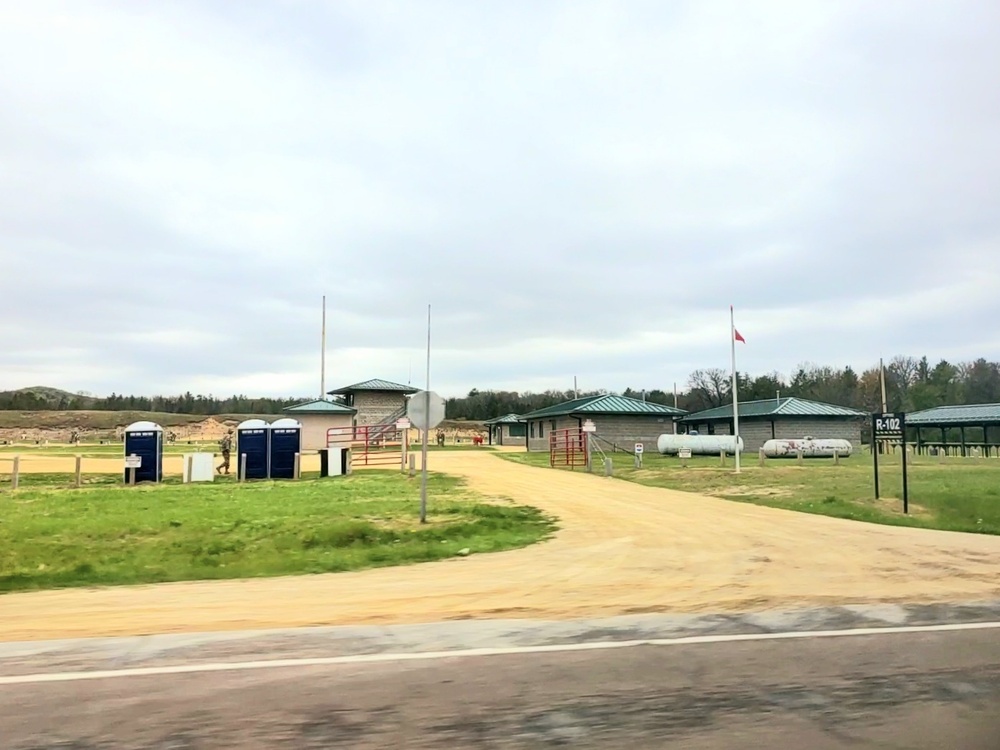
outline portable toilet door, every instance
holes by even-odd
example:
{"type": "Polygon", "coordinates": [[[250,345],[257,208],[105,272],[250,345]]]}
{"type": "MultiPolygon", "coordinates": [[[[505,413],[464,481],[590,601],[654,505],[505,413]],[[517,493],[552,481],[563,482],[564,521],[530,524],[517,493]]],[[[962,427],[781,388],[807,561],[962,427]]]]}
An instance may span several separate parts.
{"type": "Polygon", "coordinates": [[[237,471],[240,479],[268,479],[270,431],[268,423],[259,419],[251,419],[240,423],[236,429],[237,444],[236,449],[237,471]],[[246,475],[243,477],[243,459],[246,455],[246,475]]]}
{"type": "MultiPolygon", "coordinates": [[[[162,481],[162,464],[163,428],[156,423],[144,421],[131,424],[124,429],[124,456],[138,456],[141,464],[135,470],[135,482],[152,482],[157,483],[162,481]]],[[[129,471],[127,467],[124,471],[124,478],[127,483],[129,477],[129,471]]]]}
{"type": "Polygon", "coordinates": [[[274,479],[295,479],[295,458],[301,449],[301,423],[294,419],[288,418],[283,418],[277,420],[270,425],[270,477],[274,479]]]}

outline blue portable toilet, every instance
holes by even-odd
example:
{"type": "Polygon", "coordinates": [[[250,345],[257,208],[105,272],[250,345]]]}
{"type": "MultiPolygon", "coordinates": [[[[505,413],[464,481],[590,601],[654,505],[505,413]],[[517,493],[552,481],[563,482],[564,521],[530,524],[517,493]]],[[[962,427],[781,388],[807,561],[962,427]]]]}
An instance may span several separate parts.
{"type": "Polygon", "coordinates": [[[236,449],[237,471],[239,479],[268,479],[270,438],[270,426],[264,420],[252,419],[240,423],[236,429],[237,444],[236,449]],[[246,455],[246,476],[242,476],[244,455],[246,455]]]}
{"type": "Polygon", "coordinates": [[[295,456],[301,451],[301,436],[302,424],[296,420],[289,418],[283,418],[277,420],[270,425],[270,475],[271,479],[295,479],[295,456]]]}
{"type": "MultiPolygon", "coordinates": [[[[135,471],[135,482],[158,482],[162,481],[163,451],[163,428],[154,422],[141,421],[132,424],[124,429],[124,456],[137,455],[141,460],[141,464],[135,471]]],[[[127,483],[129,477],[129,471],[127,467],[124,471],[124,478],[127,483]]]]}

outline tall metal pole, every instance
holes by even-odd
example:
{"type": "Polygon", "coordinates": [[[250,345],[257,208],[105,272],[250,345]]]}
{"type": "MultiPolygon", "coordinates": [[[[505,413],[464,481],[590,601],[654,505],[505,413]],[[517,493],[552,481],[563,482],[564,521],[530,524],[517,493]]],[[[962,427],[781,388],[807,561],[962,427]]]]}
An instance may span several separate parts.
{"type": "Polygon", "coordinates": [[[325,399],[325,371],[326,331],[326,295],[322,296],[322,322],[321,345],[321,377],[320,400],[325,399]]]}
{"type": "Polygon", "coordinates": [[[428,476],[428,441],[430,410],[430,370],[431,358],[430,354],[431,334],[431,307],[428,303],[427,314],[427,337],[425,403],[425,418],[427,422],[423,431],[422,456],[421,496],[420,513],[420,523],[426,523],[427,490],[428,476]]]}
{"type": "Polygon", "coordinates": [[[738,400],[738,388],[735,353],[735,328],[733,307],[731,304],[731,349],[732,371],[733,409],[735,448],[735,473],[740,473],[741,469],[740,464],[739,433],[738,400]]]}

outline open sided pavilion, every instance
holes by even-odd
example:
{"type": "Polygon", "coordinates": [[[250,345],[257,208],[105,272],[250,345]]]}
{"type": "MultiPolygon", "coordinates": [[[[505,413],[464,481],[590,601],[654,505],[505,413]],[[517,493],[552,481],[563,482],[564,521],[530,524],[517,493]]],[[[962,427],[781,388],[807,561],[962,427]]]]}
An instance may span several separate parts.
{"type": "Polygon", "coordinates": [[[983,455],[1000,455],[1000,404],[977,404],[973,405],[957,405],[937,407],[905,415],[910,438],[915,438],[916,452],[924,452],[934,448],[966,456],[975,448],[981,451],[983,455]]]}

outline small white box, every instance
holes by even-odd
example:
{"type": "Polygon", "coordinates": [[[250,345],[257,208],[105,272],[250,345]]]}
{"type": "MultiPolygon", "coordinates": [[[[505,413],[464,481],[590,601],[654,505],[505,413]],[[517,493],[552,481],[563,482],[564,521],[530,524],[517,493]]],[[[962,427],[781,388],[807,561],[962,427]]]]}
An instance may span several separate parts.
{"type": "Polygon", "coordinates": [[[196,482],[214,481],[214,454],[210,453],[187,453],[183,455],[183,483],[196,482]]]}

